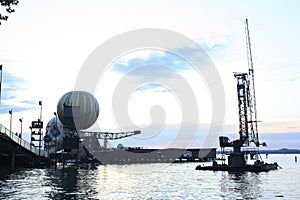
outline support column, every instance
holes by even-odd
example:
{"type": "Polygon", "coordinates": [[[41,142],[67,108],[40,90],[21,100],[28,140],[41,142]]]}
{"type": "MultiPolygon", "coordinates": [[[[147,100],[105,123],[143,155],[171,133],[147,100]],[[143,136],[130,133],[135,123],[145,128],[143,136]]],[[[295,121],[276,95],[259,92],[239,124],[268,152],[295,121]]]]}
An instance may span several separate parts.
{"type": "Polygon", "coordinates": [[[15,169],[15,151],[12,151],[11,154],[11,171],[14,171],[15,169]]]}

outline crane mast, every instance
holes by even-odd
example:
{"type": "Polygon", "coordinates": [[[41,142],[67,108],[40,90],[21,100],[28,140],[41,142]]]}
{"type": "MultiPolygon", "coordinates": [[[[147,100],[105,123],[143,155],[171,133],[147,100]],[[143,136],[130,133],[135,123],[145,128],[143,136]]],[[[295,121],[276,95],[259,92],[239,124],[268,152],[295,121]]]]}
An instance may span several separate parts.
{"type": "Polygon", "coordinates": [[[254,72],[252,56],[251,47],[250,37],[248,25],[248,21],[246,18],[245,23],[246,43],[247,49],[248,73],[234,73],[234,76],[237,80],[237,95],[238,99],[239,119],[239,132],[240,138],[234,142],[233,147],[239,152],[241,147],[245,147],[249,146],[250,142],[253,142],[258,148],[259,144],[258,135],[257,117],[256,100],[255,93],[254,72]]]}
{"type": "MultiPolygon", "coordinates": [[[[234,73],[234,76],[237,80],[237,91],[239,118],[239,138],[235,140],[230,141],[228,137],[222,136],[219,137],[219,141],[222,153],[222,155],[225,151],[225,147],[232,147],[233,151],[228,158],[228,163],[231,165],[245,165],[246,161],[244,157],[246,153],[242,149],[242,147],[249,147],[252,141],[258,148],[260,144],[258,138],[257,114],[256,105],[255,91],[254,76],[254,71],[252,57],[250,38],[249,30],[248,25],[248,21],[246,18],[245,22],[246,42],[247,46],[248,72],[246,73],[234,73]]],[[[259,155],[258,149],[251,153],[252,154],[259,155]]]]}
{"type": "Polygon", "coordinates": [[[259,146],[258,131],[258,127],[256,103],[255,89],[254,74],[254,70],[252,56],[251,46],[250,35],[248,25],[248,19],[246,19],[245,22],[246,43],[247,47],[247,51],[248,69],[249,89],[249,100],[248,98],[249,104],[249,116],[250,140],[252,142],[258,147],[259,146]]]}

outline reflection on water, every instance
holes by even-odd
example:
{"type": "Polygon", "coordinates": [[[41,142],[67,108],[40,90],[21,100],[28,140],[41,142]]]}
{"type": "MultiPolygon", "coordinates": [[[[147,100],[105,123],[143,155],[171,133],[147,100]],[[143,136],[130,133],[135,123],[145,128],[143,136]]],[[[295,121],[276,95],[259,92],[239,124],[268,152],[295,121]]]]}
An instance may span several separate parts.
{"type": "Polygon", "coordinates": [[[88,197],[96,193],[93,189],[92,182],[94,176],[92,174],[98,172],[94,170],[81,170],[77,168],[73,167],[62,169],[53,170],[55,169],[25,169],[18,171],[13,174],[4,176],[7,180],[0,181],[1,190],[0,191],[0,199],[83,199],[88,197]]]}
{"type": "Polygon", "coordinates": [[[261,184],[261,182],[259,173],[246,172],[242,173],[228,172],[220,172],[222,173],[220,183],[220,188],[222,193],[224,193],[224,197],[232,197],[229,195],[235,195],[231,198],[238,199],[255,199],[259,197],[262,197],[261,188],[260,190],[261,184]]]}
{"type": "Polygon", "coordinates": [[[11,172],[10,168],[5,166],[4,167],[0,167],[0,180],[2,180],[6,178],[7,178],[7,177],[11,172]]]}
{"type": "Polygon", "coordinates": [[[47,187],[46,186],[45,182],[48,180],[46,180],[45,171],[43,170],[22,170],[8,176],[7,180],[1,181],[1,197],[5,199],[22,199],[37,198],[43,196],[46,191],[51,189],[47,187]]]}
{"type": "MultiPolygon", "coordinates": [[[[299,184],[300,186],[300,163],[294,163],[294,157],[282,156],[275,159],[284,168],[279,170],[260,173],[236,173],[205,171],[194,170],[197,164],[193,163],[181,163],[165,165],[160,163],[152,164],[120,165],[114,165],[100,166],[94,170],[88,170],[71,167],[63,169],[22,169],[12,174],[8,175],[1,168],[0,175],[0,199],[109,199],[223,199],[279,199],[299,199],[300,195],[299,184]]],[[[269,155],[270,160],[273,155],[269,155]]]]}
{"type": "Polygon", "coordinates": [[[97,171],[95,170],[82,170],[75,167],[70,167],[63,169],[51,170],[47,170],[47,175],[51,181],[51,185],[52,187],[51,191],[46,192],[45,196],[54,199],[85,199],[96,194],[94,185],[97,171]]]}

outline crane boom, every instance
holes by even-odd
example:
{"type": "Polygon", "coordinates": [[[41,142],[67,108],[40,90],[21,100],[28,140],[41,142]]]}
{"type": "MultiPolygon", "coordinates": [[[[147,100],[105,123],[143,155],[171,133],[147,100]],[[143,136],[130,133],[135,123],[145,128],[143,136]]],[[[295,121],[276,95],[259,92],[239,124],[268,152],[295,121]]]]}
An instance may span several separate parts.
{"type": "Polygon", "coordinates": [[[116,133],[106,132],[100,132],[84,131],[80,131],[79,134],[82,139],[91,139],[93,140],[104,139],[104,146],[105,150],[107,148],[107,144],[108,140],[112,140],[121,139],[127,137],[129,137],[135,135],[141,134],[141,131],[139,130],[134,130],[136,131],[120,132],[116,133]]]}
{"type": "Polygon", "coordinates": [[[255,143],[255,144],[258,148],[259,144],[258,134],[257,113],[256,104],[255,87],[254,74],[254,70],[252,56],[251,45],[249,29],[248,24],[248,18],[247,20],[246,18],[245,23],[246,40],[247,50],[248,68],[249,88],[249,111],[250,111],[249,115],[250,135],[250,140],[255,143]]]}

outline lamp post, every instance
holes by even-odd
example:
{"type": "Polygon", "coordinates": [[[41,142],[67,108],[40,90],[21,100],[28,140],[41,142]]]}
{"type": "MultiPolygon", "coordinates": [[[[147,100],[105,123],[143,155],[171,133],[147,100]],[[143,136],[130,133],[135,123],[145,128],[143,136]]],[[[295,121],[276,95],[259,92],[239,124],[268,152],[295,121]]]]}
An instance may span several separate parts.
{"type": "Polygon", "coordinates": [[[42,101],[43,100],[39,101],[40,109],[40,121],[42,121],[42,101]]]}
{"type": "Polygon", "coordinates": [[[10,111],[9,109],[10,119],[10,137],[12,137],[12,131],[11,133],[12,129],[12,112],[13,114],[12,108],[10,111]]]}
{"type": "Polygon", "coordinates": [[[32,138],[32,127],[30,125],[29,128],[31,133],[30,140],[30,149],[33,144],[32,141],[33,141],[32,138]]]}
{"type": "MultiPolygon", "coordinates": [[[[39,164],[40,162],[41,151],[41,147],[42,143],[41,145],[42,135],[42,128],[44,127],[40,127],[39,132],[39,164]]],[[[42,101],[43,100],[39,101],[40,109],[40,119],[38,121],[42,123],[42,101]]]]}
{"type": "Polygon", "coordinates": [[[23,117],[19,119],[19,120],[21,124],[20,138],[22,138],[22,129],[23,117]]]}
{"type": "Polygon", "coordinates": [[[58,113],[54,112],[55,118],[55,125],[57,129],[57,114],[58,113]]]}

